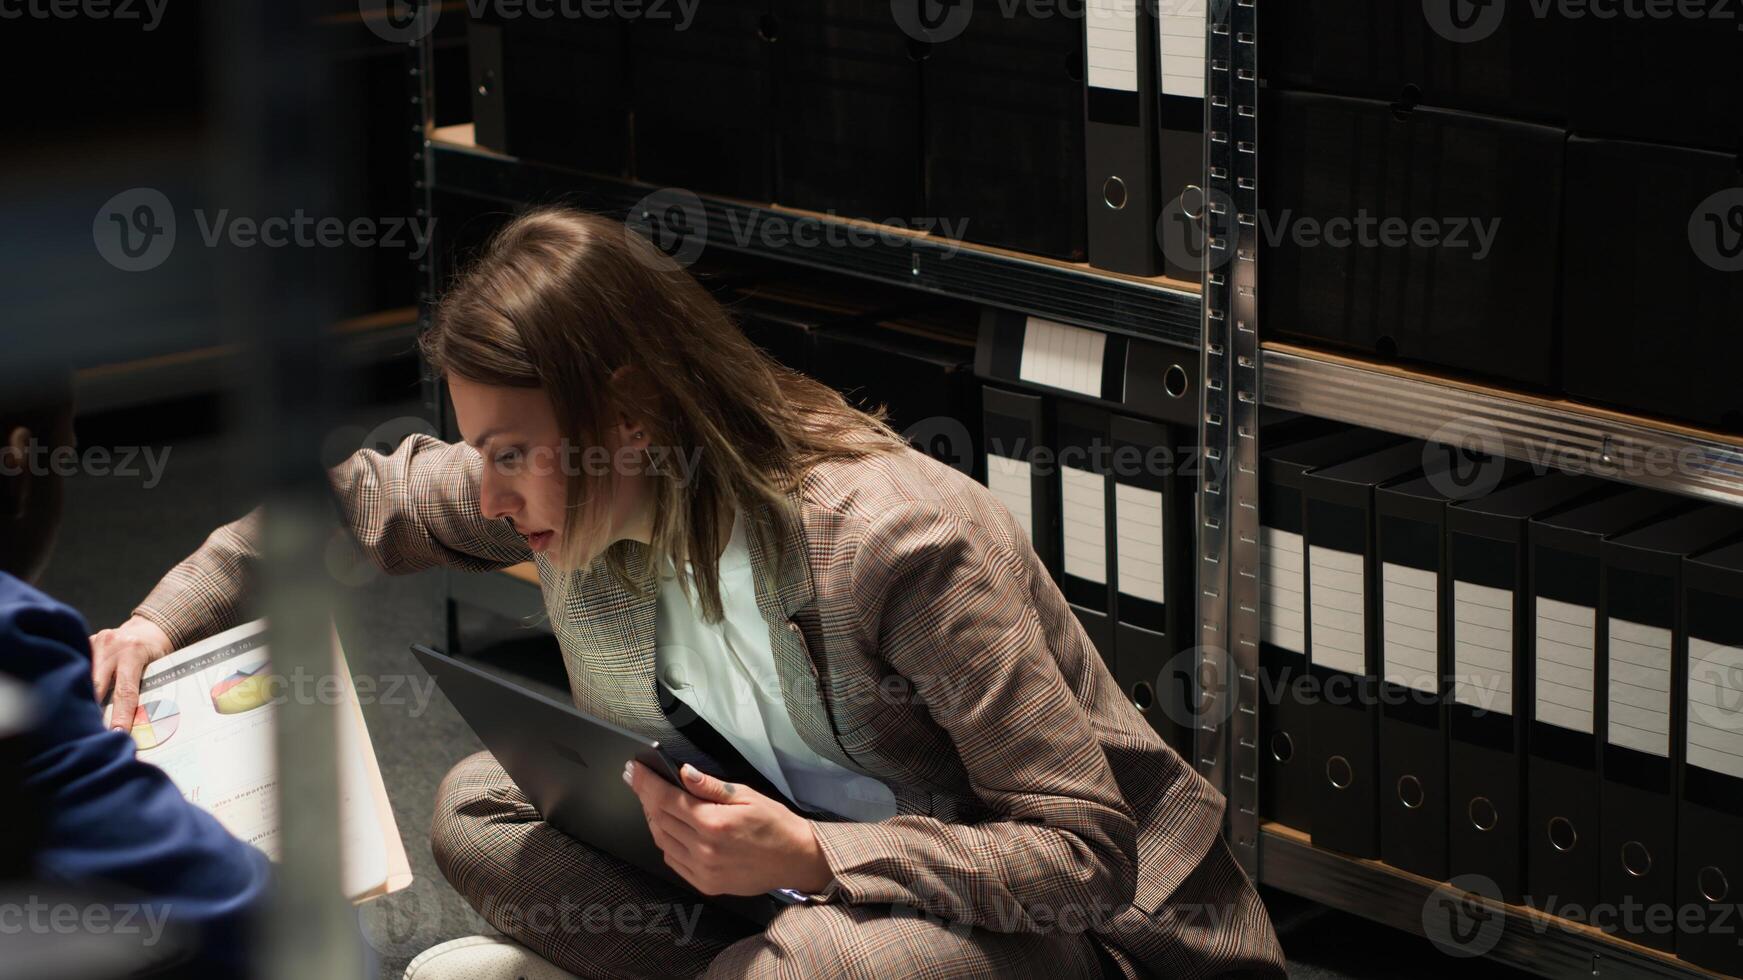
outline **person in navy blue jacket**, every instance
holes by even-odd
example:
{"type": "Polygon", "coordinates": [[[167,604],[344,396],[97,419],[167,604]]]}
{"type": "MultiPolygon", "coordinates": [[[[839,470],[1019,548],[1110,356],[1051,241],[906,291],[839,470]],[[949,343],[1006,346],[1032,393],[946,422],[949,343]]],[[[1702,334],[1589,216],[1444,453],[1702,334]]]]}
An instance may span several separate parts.
{"type": "Polygon", "coordinates": [[[229,834],[211,815],[187,802],[163,771],[136,758],[134,742],[126,732],[107,728],[94,690],[87,625],[78,613],[30,585],[46,564],[61,511],[60,477],[42,462],[53,447],[73,445],[70,389],[63,377],[25,399],[9,379],[0,398],[0,676],[24,687],[30,712],[25,725],[5,739],[9,773],[21,797],[10,802],[37,832],[25,869],[40,884],[95,894],[125,895],[140,924],[166,928],[192,938],[193,959],[178,968],[233,975],[244,972],[251,920],[265,901],[271,875],[269,862],[260,851],[229,834]]]}

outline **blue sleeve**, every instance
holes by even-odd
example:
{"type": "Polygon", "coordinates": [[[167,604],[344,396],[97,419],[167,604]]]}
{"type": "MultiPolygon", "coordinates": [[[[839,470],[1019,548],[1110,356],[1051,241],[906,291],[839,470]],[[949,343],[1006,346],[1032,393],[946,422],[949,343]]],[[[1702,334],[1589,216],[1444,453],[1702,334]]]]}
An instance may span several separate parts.
{"type": "Polygon", "coordinates": [[[29,687],[37,714],[33,724],[21,737],[24,791],[46,809],[35,866],[42,880],[72,884],[120,886],[141,896],[157,915],[200,936],[201,961],[241,963],[247,958],[242,945],[250,918],[264,903],[270,881],[270,863],[259,850],[233,837],[208,813],[185,801],[172,781],[159,768],[136,759],[133,739],[124,732],[105,730],[92,683],[86,624],[74,611],[0,573],[0,669],[29,687]]]}

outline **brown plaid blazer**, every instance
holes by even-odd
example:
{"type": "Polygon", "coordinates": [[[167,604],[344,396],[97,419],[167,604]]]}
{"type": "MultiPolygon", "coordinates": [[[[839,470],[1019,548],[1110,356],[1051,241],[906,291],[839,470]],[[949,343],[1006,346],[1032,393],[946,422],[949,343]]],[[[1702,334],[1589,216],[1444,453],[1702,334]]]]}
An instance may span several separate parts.
{"type": "MultiPolygon", "coordinates": [[[[815,465],[790,497],[799,519],[783,548],[804,560],[777,564],[753,534],[751,552],[787,707],[799,735],[820,755],[889,784],[898,799],[898,815],[875,823],[818,821],[815,832],[834,876],[828,900],[854,905],[895,903],[999,932],[1045,932],[1070,915],[1083,917],[1131,976],[1147,970],[1181,976],[1282,975],[1281,952],[1250,884],[1238,870],[1217,875],[1219,894],[1193,886],[1190,909],[1170,903],[1201,863],[1230,864],[1220,839],[1224,799],[1156,735],[1119,688],[1010,513],[979,483],[917,451],[904,450],[815,465]]],[[[340,507],[364,551],[388,573],[440,565],[481,572],[534,557],[506,523],[483,519],[476,497],[482,461],[471,448],[415,435],[388,457],[363,450],[332,472],[340,507]]],[[[655,739],[706,770],[721,768],[676,730],[659,704],[655,684],[655,594],[636,597],[598,563],[568,575],[541,558],[538,566],[551,626],[561,645],[577,708],[655,739]]],[[[181,645],[234,623],[248,586],[254,535],[254,515],[215,531],[201,549],[170,572],[137,610],[181,645]]],[[[619,542],[630,568],[640,571],[647,546],[619,542]]]]}

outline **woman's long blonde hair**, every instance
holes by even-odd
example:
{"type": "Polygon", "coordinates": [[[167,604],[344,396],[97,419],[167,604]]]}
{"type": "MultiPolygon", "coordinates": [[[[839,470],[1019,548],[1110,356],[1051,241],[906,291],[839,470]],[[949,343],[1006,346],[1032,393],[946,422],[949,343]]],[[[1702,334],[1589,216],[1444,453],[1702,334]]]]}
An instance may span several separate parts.
{"type": "MultiPolygon", "coordinates": [[[[780,547],[795,520],[787,496],[807,468],[819,461],[898,449],[906,444],[888,425],[884,411],[862,412],[825,384],[779,365],[750,342],[721,305],[678,264],[618,220],[568,209],[548,208],[525,213],[502,228],[446,293],[419,345],[433,370],[486,385],[543,389],[554,407],[564,437],[572,447],[601,446],[620,406],[613,403],[613,373],[627,366],[651,401],[639,408],[652,444],[697,457],[687,481],[673,472],[656,473],[650,552],[680,568],[691,561],[705,619],[721,620],[717,549],[696,544],[720,541],[727,502],[743,511],[748,529],[778,561],[804,560],[780,547]]],[[[567,520],[558,565],[573,569],[605,519],[614,473],[568,473],[567,520]]],[[[643,594],[654,585],[658,562],[646,562],[639,577],[632,575],[619,548],[604,552],[611,572],[630,588],[643,594]]]]}

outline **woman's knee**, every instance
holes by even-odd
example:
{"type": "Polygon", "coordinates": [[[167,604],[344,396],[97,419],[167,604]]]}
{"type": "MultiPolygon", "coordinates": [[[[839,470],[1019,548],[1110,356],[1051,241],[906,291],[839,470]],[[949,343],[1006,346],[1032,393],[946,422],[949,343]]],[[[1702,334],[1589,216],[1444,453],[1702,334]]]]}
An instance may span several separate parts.
{"type": "Polygon", "coordinates": [[[437,790],[430,836],[432,852],[438,867],[449,881],[457,887],[463,871],[488,849],[490,826],[516,810],[518,802],[504,794],[506,789],[513,789],[513,783],[489,752],[480,752],[464,759],[447,773],[437,790]]]}

